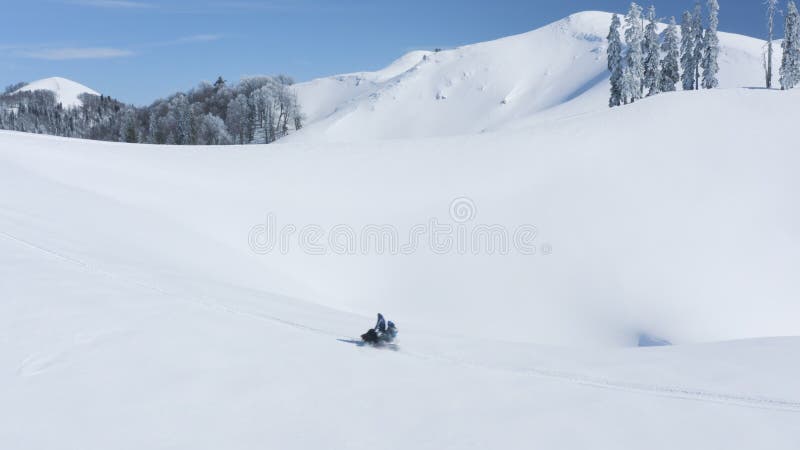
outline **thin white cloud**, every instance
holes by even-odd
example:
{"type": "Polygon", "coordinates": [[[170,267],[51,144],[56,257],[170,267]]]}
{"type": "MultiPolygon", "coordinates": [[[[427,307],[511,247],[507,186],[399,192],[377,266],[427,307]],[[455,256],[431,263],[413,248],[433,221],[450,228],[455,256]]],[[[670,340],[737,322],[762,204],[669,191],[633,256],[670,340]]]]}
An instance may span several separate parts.
{"type": "Polygon", "coordinates": [[[133,55],[132,51],[114,48],[49,48],[45,49],[29,50],[20,52],[20,55],[28,58],[46,60],[59,61],[89,59],[103,59],[124,57],[133,55]]]}
{"type": "Polygon", "coordinates": [[[133,56],[149,49],[208,43],[215,42],[225,38],[223,34],[196,34],[181,37],[174,40],[145,44],[126,46],[128,48],[102,47],[81,47],[55,43],[22,45],[0,44],[0,54],[5,53],[11,56],[33,59],[56,61],[100,59],[107,59],[133,56]]]}
{"type": "Polygon", "coordinates": [[[220,40],[224,37],[220,34],[199,34],[197,35],[188,36],[177,39],[174,43],[193,43],[212,42],[220,40]]]}
{"type": "Polygon", "coordinates": [[[69,3],[84,6],[115,9],[138,9],[155,8],[156,5],[141,2],[124,0],[74,0],[69,3]]]}

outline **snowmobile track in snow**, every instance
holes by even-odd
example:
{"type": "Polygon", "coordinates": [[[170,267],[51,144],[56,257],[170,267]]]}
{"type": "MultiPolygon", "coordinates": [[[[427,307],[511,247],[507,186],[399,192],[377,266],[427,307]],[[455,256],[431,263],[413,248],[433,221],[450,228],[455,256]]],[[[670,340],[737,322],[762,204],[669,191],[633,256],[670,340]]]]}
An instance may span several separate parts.
{"type": "MultiPolygon", "coordinates": [[[[657,396],[674,399],[716,403],[733,406],[792,412],[800,413],[800,401],[761,397],[750,395],[723,393],[688,387],[641,383],[615,380],[568,372],[544,369],[514,369],[480,364],[437,355],[402,351],[398,348],[392,349],[402,355],[427,360],[437,360],[449,364],[495,371],[507,372],[556,380],[584,386],[657,396]]],[[[10,241],[53,257],[63,262],[77,266],[85,270],[103,275],[122,282],[126,282],[167,296],[229,313],[278,323],[295,328],[335,337],[341,342],[359,344],[359,342],[330,331],[308,326],[278,317],[236,309],[209,298],[195,299],[178,294],[95,267],[81,260],[49,249],[0,230],[0,235],[10,241]]]]}

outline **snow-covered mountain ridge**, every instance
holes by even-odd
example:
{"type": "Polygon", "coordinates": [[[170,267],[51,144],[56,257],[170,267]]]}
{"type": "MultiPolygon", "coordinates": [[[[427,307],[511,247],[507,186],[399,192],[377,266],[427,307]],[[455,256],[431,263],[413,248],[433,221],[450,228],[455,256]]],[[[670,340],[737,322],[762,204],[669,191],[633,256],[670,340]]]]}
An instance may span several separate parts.
{"type": "MultiPolygon", "coordinates": [[[[296,85],[296,91],[309,123],[304,130],[288,138],[288,142],[317,141],[348,141],[470,134],[512,126],[517,122],[527,124],[548,121],[607,108],[608,98],[608,78],[606,58],[606,38],[612,14],[601,12],[582,12],[527,33],[438,52],[417,51],[406,54],[386,68],[375,72],[362,72],[318,79],[296,85]]],[[[763,40],[721,32],[720,83],[722,88],[763,85],[762,54],[763,40]]]]}

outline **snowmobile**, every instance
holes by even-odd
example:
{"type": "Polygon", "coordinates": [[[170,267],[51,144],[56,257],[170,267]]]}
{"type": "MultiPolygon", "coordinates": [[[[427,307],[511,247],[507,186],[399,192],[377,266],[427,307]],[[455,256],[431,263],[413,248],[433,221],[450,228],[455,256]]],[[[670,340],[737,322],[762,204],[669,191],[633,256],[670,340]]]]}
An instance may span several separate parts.
{"type": "Polygon", "coordinates": [[[391,344],[396,338],[398,333],[398,329],[392,321],[386,321],[383,315],[379,313],[378,316],[376,325],[360,336],[364,343],[374,346],[381,346],[391,344]]]}

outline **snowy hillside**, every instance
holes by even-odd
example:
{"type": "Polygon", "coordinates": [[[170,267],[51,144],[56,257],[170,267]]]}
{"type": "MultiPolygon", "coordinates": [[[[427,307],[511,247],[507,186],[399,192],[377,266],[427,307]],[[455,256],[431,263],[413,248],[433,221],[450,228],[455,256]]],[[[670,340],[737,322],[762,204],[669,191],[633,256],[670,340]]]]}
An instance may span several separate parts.
{"type": "Polygon", "coordinates": [[[45,90],[54,92],[58,101],[66,108],[80,106],[82,103],[78,96],[85,93],[99,96],[99,93],[74,81],[58,77],[53,77],[32,82],[19,89],[17,92],[24,92],[41,90],[45,90]]]}
{"type": "Polygon", "coordinates": [[[800,155],[784,136],[774,133],[775,145],[764,146],[764,130],[791,129],[800,92],[734,89],[663,95],[626,107],[517,130],[472,136],[335,145],[290,144],[233,149],[132,146],[0,132],[0,378],[0,447],[17,449],[308,448],[403,449],[530,448],[532,442],[556,449],[796,448],[800,403],[798,350],[800,337],[798,265],[800,218],[795,205],[800,155]],[[527,223],[537,226],[537,255],[436,254],[423,248],[409,255],[309,255],[297,247],[260,256],[251,248],[252,229],[273,212],[279,226],[392,224],[404,231],[435,216],[446,223],[453,198],[472,198],[474,222],[512,227],[527,223]],[[399,352],[360,348],[346,342],[371,325],[376,311],[387,313],[400,327],[399,352]],[[665,130],[693,135],[690,145],[648,138],[665,130]],[[635,349],[642,335],[673,341],[674,347],[635,349]],[[619,139],[622,128],[635,135],[619,139]]]}
{"type": "MultiPolygon", "coordinates": [[[[527,125],[604,109],[608,101],[608,76],[606,64],[606,40],[612,14],[600,12],[582,12],[529,33],[439,52],[410,52],[382,71],[357,73],[319,79],[295,86],[309,124],[306,129],[288,139],[293,142],[321,141],[328,142],[467,134],[498,129],[520,120],[527,125]]],[[[763,85],[762,56],[764,41],[739,35],[721,33],[720,82],[723,88],[763,85]]]]}

